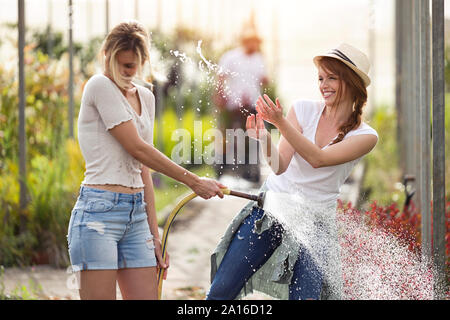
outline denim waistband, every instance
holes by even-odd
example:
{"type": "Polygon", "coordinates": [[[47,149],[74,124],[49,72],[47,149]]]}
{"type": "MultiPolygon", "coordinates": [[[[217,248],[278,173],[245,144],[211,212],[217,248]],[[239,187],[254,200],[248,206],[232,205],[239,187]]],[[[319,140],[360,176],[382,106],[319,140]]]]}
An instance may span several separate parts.
{"type": "Polygon", "coordinates": [[[144,202],[144,191],[137,192],[133,194],[115,192],[104,190],[87,187],[82,185],[79,192],[81,198],[85,197],[87,198],[92,197],[104,199],[111,201],[115,203],[122,202],[135,203],[144,202]]]}

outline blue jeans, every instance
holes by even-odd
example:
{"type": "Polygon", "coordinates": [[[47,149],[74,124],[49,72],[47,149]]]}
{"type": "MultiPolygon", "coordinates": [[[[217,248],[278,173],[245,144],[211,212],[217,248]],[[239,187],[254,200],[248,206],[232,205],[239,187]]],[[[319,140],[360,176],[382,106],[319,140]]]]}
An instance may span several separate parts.
{"type": "MultiPolygon", "coordinates": [[[[265,211],[254,207],[252,212],[244,221],[235,234],[221,263],[215,275],[206,298],[208,300],[231,300],[235,299],[248,279],[268,260],[275,250],[281,243],[283,231],[281,224],[275,223],[267,230],[260,234],[254,232],[255,221],[260,220],[265,211]]],[[[293,268],[293,276],[289,285],[289,299],[294,300],[319,299],[322,287],[323,278],[321,273],[306,250],[301,250],[298,258],[293,268]]]]}
{"type": "Polygon", "coordinates": [[[148,223],[143,191],[133,194],[118,193],[82,186],[80,189],[80,193],[71,215],[67,236],[70,260],[74,272],[86,270],[114,270],[126,268],[155,267],[157,263],[154,250],[153,238],[148,223]]]}

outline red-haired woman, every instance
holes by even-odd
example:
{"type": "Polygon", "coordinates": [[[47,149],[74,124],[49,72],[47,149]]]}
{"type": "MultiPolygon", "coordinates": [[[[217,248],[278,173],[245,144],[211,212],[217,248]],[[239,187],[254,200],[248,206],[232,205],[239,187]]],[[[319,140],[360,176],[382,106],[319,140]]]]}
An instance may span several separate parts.
{"type": "Polygon", "coordinates": [[[336,205],[342,185],[358,161],[375,147],[378,140],[377,132],[362,120],[363,108],[367,100],[367,86],[371,83],[368,74],[370,64],[365,54],[348,44],[343,44],[326,54],[315,57],[313,62],[317,65],[319,87],[323,100],[319,101],[300,100],[293,104],[285,117],[278,98],[274,103],[266,94],[256,101],[258,114],[249,116],[247,120],[247,128],[250,136],[260,141],[265,151],[265,156],[273,172],[267,179],[262,189],[278,194],[279,209],[295,199],[296,218],[291,219],[288,210],[280,215],[287,217],[283,222],[250,203],[235,217],[212,256],[212,283],[207,299],[234,299],[254,290],[260,291],[280,299],[318,299],[322,298],[341,299],[342,283],[336,220],[336,205]],[[282,136],[277,148],[271,141],[270,135],[264,127],[264,121],[270,122],[277,127],[282,136]],[[296,232],[288,232],[291,227],[296,232]]]}

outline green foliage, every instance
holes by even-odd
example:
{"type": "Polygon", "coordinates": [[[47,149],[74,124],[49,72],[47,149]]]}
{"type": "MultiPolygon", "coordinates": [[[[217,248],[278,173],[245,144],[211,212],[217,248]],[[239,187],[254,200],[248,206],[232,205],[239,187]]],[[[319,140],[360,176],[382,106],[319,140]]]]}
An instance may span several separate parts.
{"type": "Polygon", "coordinates": [[[446,87],[446,92],[449,92],[450,90],[450,52],[450,48],[448,45],[445,49],[445,56],[444,67],[444,71],[446,87]]]}
{"type": "Polygon", "coordinates": [[[396,126],[396,115],[394,111],[385,105],[376,109],[370,124],[379,134],[379,139],[377,145],[368,155],[365,159],[367,165],[367,169],[364,181],[363,192],[364,201],[374,200],[383,205],[387,205],[393,202],[401,203],[404,199],[401,187],[398,183],[401,179],[401,171],[398,165],[399,157],[398,152],[396,126]]]}
{"type": "MultiPolygon", "coordinates": [[[[375,200],[382,205],[388,205],[395,201],[401,208],[405,199],[403,187],[400,182],[402,181],[401,170],[399,166],[399,160],[397,136],[397,118],[395,112],[386,106],[382,106],[376,110],[370,123],[380,134],[378,143],[374,150],[366,157],[367,171],[364,183],[365,200],[375,200]]],[[[446,94],[445,115],[445,133],[446,155],[445,160],[446,194],[450,196],[450,157],[448,156],[450,151],[450,94],[446,94]]]]}
{"type": "MultiPolygon", "coordinates": [[[[59,60],[66,54],[69,52],[68,42],[63,33],[59,31],[55,31],[48,28],[44,30],[35,30],[32,35],[32,43],[34,43],[34,52],[41,53],[53,59],[59,60]]],[[[96,37],[91,39],[85,44],[78,42],[73,42],[73,51],[74,55],[79,61],[79,70],[82,74],[86,78],[92,75],[93,71],[91,67],[91,62],[93,62],[97,56],[103,39],[102,37],[96,37]]]]}
{"type": "MultiPolygon", "coordinates": [[[[67,41],[65,41],[63,33],[60,31],[55,31],[47,28],[41,31],[37,30],[33,31],[32,40],[35,44],[36,50],[41,52],[53,58],[60,59],[64,53],[68,51],[68,46],[67,41]]],[[[82,46],[80,43],[74,43],[73,46],[75,55],[81,50],[82,46]]]]}

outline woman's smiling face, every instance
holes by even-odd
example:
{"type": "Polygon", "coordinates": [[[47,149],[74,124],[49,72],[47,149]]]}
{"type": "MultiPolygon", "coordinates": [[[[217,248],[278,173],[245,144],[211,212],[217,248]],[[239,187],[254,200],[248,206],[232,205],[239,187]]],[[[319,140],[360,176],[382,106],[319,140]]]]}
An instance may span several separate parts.
{"type": "Polygon", "coordinates": [[[319,66],[318,73],[319,89],[323,98],[327,106],[332,106],[340,102],[340,97],[345,97],[345,85],[343,81],[339,77],[339,76],[319,66]],[[339,91],[342,90],[342,93],[339,91]]]}

